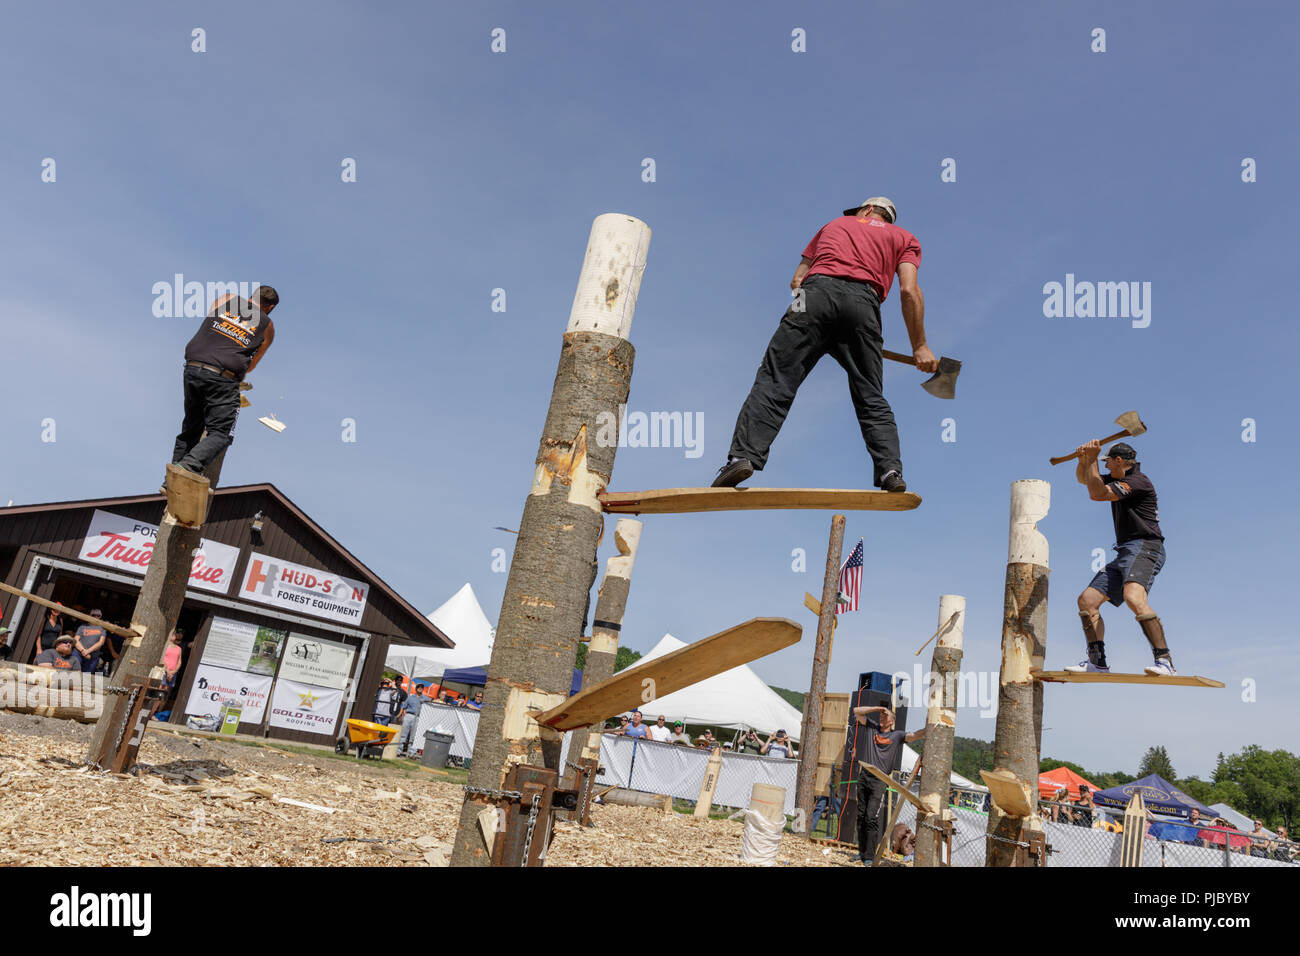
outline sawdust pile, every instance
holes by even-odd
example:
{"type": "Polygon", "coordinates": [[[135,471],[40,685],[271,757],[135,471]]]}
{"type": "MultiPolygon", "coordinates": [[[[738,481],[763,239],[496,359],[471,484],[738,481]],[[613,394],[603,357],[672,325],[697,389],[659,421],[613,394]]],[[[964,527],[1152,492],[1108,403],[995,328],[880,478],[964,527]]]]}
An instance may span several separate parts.
{"type": "MultiPolygon", "coordinates": [[[[0,714],[0,865],[161,866],[446,866],[463,796],[461,787],[421,771],[398,771],[375,763],[303,754],[150,730],[140,751],[141,774],[112,776],[91,771],[82,764],[91,728],[67,721],[0,714]]],[[[594,829],[559,824],[546,864],[552,866],[738,866],[742,823],[696,819],[654,810],[614,806],[593,808],[594,829]]],[[[788,834],[783,837],[779,858],[786,865],[848,865],[850,857],[843,849],[825,850],[788,834]]]]}

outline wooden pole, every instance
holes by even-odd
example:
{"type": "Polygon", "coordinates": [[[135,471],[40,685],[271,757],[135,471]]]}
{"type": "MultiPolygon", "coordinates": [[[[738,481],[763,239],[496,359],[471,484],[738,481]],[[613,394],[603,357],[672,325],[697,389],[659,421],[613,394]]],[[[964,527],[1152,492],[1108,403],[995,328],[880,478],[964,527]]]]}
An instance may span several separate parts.
{"type": "MultiPolygon", "coordinates": [[[[87,762],[101,769],[109,767],[122,740],[134,741],[137,750],[139,738],[125,726],[131,714],[133,700],[123,691],[135,684],[142,684],[152,676],[161,680],[163,673],[161,662],[168,638],[177,623],[194,560],[194,553],[200,546],[202,538],[202,521],[196,526],[181,525],[171,511],[165,509],[153,551],[133,613],[130,629],[136,634],[124,643],[120,657],[114,668],[106,695],[103,714],[96,724],[88,752],[87,762]]],[[[224,461],[224,448],[205,471],[210,489],[215,490],[224,461]]],[[[131,753],[123,766],[129,767],[135,755],[131,753]]]]}
{"type": "Polygon", "coordinates": [[[136,632],[129,629],[120,627],[96,618],[89,614],[83,613],[10,585],[0,582],[0,590],[26,599],[31,602],[57,611],[66,616],[102,627],[106,632],[129,639],[137,636],[136,632]]]}
{"type": "Polygon", "coordinates": [[[1038,812],[1038,772],[1041,743],[1042,685],[1031,676],[1031,668],[1042,669],[1046,636],[1048,581],[1048,542],[1035,526],[1050,509],[1050,483],[1039,480],[1020,480],[1011,485],[1011,516],[1004,604],[999,696],[994,745],[995,773],[1012,775],[1023,792],[1029,811],[1023,815],[991,800],[986,843],[986,866],[1013,866],[1027,862],[1026,844],[1032,834],[1041,834],[1042,824],[1038,812]]]}
{"type": "Polygon", "coordinates": [[[540,727],[532,715],[559,705],[569,694],[578,637],[582,634],[597,569],[596,554],[604,517],[597,494],[608,486],[618,444],[618,414],[627,399],[635,352],[627,338],[645,265],[651,230],[639,220],[622,214],[604,214],[593,223],[569,321],[563,341],[551,399],[520,524],[491,657],[467,790],[450,862],[455,866],[486,866],[491,856],[476,822],[480,812],[499,805],[505,777],[513,765],[529,764],[559,771],[561,732],[540,727]]]}
{"type": "Polygon", "coordinates": [[[810,822],[814,807],[816,774],[819,760],[823,702],[829,665],[830,645],[837,609],[838,581],[845,524],[845,515],[835,514],[832,519],[809,693],[805,699],[805,715],[801,732],[795,806],[797,827],[805,838],[811,839],[810,822]]]}
{"type": "Polygon", "coordinates": [[[927,867],[945,865],[940,849],[942,842],[941,821],[953,819],[948,803],[950,788],[958,688],[963,649],[965,598],[958,595],[942,595],[940,599],[938,641],[933,652],[927,714],[923,767],[919,795],[925,811],[918,814],[915,867],[927,867]]]}
{"type": "MultiPolygon", "coordinates": [[[[643,524],[635,519],[619,518],[613,535],[619,554],[607,560],[605,575],[599,590],[591,637],[583,670],[582,689],[587,689],[613,676],[623,618],[630,589],[630,581],[643,524]]],[[[584,730],[575,731],[569,761],[576,764],[581,759],[599,759],[599,746],[602,724],[597,723],[584,730]]]]}

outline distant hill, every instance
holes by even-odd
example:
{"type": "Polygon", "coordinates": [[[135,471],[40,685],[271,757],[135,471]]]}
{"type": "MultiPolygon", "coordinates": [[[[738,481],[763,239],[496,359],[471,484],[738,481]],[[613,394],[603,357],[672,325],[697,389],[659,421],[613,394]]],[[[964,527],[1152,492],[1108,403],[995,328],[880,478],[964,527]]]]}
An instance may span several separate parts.
{"type": "Polygon", "coordinates": [[[768,685],[771,690],[781,697],[798,711],[802,712],[806,693],[768,685]]]}

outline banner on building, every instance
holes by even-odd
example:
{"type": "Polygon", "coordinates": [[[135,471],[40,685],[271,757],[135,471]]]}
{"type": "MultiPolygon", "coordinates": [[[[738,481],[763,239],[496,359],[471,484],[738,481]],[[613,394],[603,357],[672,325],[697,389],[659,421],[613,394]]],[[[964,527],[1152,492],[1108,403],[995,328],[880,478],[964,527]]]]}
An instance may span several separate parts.
{"type": "Polygon", "coordinates": [[[355,653],[355,649],[343,643],[291,632],[288,636],[284,659],[279,672],[280,678],[335,689],[346,689],[355,653]]]}
{"type": "Polygon", "coordinates": [[[246,574],[241,586],[239,596],[247,600],[328,618],[348,624],[359,625],[367,602],[369,585],[359,581],[254,552],[250,554],[246,574]]]}
{"type": "MultiPolygon", "coordinates": [[[[144,575],[152,556],[158,533],[157,525],[96,509],[93,513],[88,531],[79,552],[79,559],[140,576],[144,575]]],[[[239,549],[203,538],[193,560],[189,582],[190,587],[220,593],[228,591],[239,554],[239,549]]]]}
{"type": "Polygon", "coordinates": [[[272,688],[273,677],[213,666],[207,663],[206,659],[196,669],[195,676],[185,710],[186,714],[217,719],[223,706],[234,705],[242,708],[241,722],[256,724],[262,721],[272,688]]]}
{"type": "Polygon", "coordinates": [[[318,734],[333,734],[344,702],[343,691],[287,680],[282,677],[275,682],[271,703],[269,726],[318,734]]]}
{"type": "Polygon", "coordinates": [[[202,663],[261,675],[274,676],[279,656],[290,632],[214,616],[203,650],[202,663]]]}

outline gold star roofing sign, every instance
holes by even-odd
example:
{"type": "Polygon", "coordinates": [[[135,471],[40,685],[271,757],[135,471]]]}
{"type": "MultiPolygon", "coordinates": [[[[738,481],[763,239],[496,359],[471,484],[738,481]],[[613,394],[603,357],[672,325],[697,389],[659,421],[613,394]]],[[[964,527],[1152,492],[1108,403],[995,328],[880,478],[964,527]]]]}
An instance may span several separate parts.
{"type": "Polygon", "coordinates": [[[314,702],[320,698],[310,691],[304,693],[299,693],[300,705],[303,709],[312,709],[314,702]]]}

